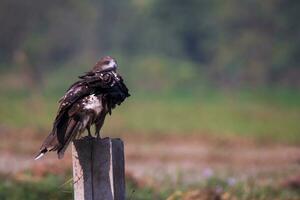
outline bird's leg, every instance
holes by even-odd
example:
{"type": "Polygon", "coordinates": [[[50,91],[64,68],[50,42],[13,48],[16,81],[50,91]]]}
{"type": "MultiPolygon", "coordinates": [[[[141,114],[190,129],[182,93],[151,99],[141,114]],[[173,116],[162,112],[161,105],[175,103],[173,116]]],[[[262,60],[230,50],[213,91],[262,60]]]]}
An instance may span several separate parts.
{"type": "Polygon", "coordinates": [[[101,126],[97,125],[96,126],[95,134],[97,139],[101,139],[100,136],[100,132],[101,126]]]}
{"type": "Polygon", "coordinates": [[[95,130],[95,134],[97,139],[101,139],[100,136],[100,131],[104,123],[106,113],[102,115],[99,120],[95,125],[96,129],[95,130]]]}
{"type": "Polygon", "coordinates": [[[87,126],[88,136],[88,137],[92,137],[90,129],[90,126],[87,126]]]}
{"type": "Polygon", "coordinates": [[[96,137],[97,139],[101,139],[100,135],[100,131],[96,133],[96,137]]]}

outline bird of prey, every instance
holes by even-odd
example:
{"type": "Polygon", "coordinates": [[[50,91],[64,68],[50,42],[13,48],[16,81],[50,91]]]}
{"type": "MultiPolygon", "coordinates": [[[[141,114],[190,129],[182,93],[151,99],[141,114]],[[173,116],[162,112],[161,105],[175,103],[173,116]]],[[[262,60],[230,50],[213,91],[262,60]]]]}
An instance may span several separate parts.
{"type": "Polygon", "coordinates": [[[126,86],[122,78],[117,72],[117,63],[111,56],[105,56],[98,61],[91,71],[88,72],[82,76],[79,76],[79,80],[72,85],[67,91],[65,95],[59,100],[60,105],[56,117],[54,121],[52,130],[43,143],[38,154],[35,158],[36,160],[42,157],[47,151],[57,151],[58,158],[62,158],[67,147],[72,140],[80,137],[82,133],[86,130],[88,131],[88,136],[92,136],[90,129],[91,125],[95,125],[95,134],[97,138],[100,138],[100,131],[103,125],[105,118],[108,113],[111,114],[112,109],[121,104],[130,95],[126,86]]]}

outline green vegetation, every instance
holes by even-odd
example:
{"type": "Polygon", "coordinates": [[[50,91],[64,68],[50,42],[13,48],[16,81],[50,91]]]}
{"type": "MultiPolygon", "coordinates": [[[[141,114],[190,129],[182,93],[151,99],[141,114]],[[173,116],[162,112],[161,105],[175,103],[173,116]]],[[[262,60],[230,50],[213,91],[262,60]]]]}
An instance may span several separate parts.
{"type": "MultiPolygon", "coordinates": [[[[73,199],[73,191],[72,184],[65,181],[63,177],[59,176],[47,175],[46,177],[37,179],[38,180],[30,179],[21,181],[15,180],[12,178],[5,177],[7,178],[1,181],[0,182],[0,200],[19,200],[23,199],[30,200],[37,200],[42,199],[46,200],[73,199]]],[[[132,181],[128,180],[127,183],[127,199],[138,200],[150,200],[154,199],[161,200],[165,199],[167,197],[167,193],[158,192],[151,188],[146,187],[142,188],[133,183],[132,181]]]]}
{"type": "Polygon", "coordinates": [[[152,199],[159,200],[163,200],[168,198],[170,191],[164,190],[160,190],[158,191],[153,188],[146,186],[143,187],[139,186],[138,185],[138,184],[133,181],[129,180],[127,180],[126,184],[126,199],[131,200],[154,200],[152,199]]]}
{"type": "Polygon", "coordinates": [[[0,182],[0,199],[5,200],[18,200],[23,199],[30,200],[47,199],[51,200],[66,199],[72,199],[72,192],[71,188],[59,188],[59,185],[63,185],[63,181],[61,177],[49,175],[41,180],[37,181],[17,181],[8,179],[0,182]]]}
{"type": "Polygon", "coordinates": [[[105,127],[107,134],[129,132],[151,134],[159,133],[176,134],[203,134],[247,136],[263,140],[274,140],[298,143],[300,139],[300,117],[299,68],[299,39],[298,12],[300,4],[294,1],[246,1],[230,0],[225,2],[192,0],[184,3],[172,0],[135,1],[127,0],[122,3],[115,3],[105,0],[89,2],[78,0],[48,2],[47,5],[31,0],[21,3],[15,0],[2,0],[0,4],[0,18],[3,22],[0,43],[3,47],[0,51],[0,66],[2,83],[0,87],[0,125],[12,127],[31,127],[44,130],[49,130],[57,108],[56,102],[77,76],[90,69],[101,55],[110,54],[116,58],[119,64],[119,69],[130,89],[132,97],[122,106],[115,111],[113,117],[108,119],[105,127]]]}
{"type": "Polygon", "coordinates": [[[190,200],[197,199],[202,200],[215,199],[226,200],[230,199],[247,200],[271,200],[275,199],[290,200],[295,200],[299,198],[299,190],[294,190],[286,188],[276,186],[265,185],[261,185],[255,182],[255,180],[237,181],[234,179],[228,179],[226,180],[214,177],[211,177],[201,184],[197,186],[191,187],[186,190],[177,190],[170,196],[168,200],[178,200],[185,199],[190,200]]]}
{"type": "MultiPolygon", "coordinates": [[[[134,94],[123,106],[119,107],[113,112],[113,116],[107,118],[104,133],[109,134],[129,132],[143,134],[209,134],[222,136],[227,135],[231,135],[253,137],[260,140],[289,142],[296,143],[300,142],[300,137],[299,133],[300,127],[299,121],[300,117],[300,95],[292,91],[280,90],[274,91],[268,90],[258,91],[244,90],[244,92],[220,91],[203,91],[199,91],[195,94],[176,92],[178,93],[163,93],[160,95],[154,95],[134,94]]],[[[1,122],[9,126],[21,127],[38,127],[44,130],[49,130],[57,108],[57,104],[58,96],[55,97],[47,95],[28,95],[24,92],[11,93],[6,92],[7,96],[1,96],[0,117],[1,122]]]]}
{"type": "MultiPolygon", "coordinates": [[[[141,71],[140,65],[150,56],[155,57],[164,57],[176,64],[164,68],[168,71],[178,65],[177,61],[187,61],[193,63],[193,69],[199,74],[204,74],[211,83],[220,86],[278,86],[299,87],[299,52],[300,44],[298,23],[300,3],[292,0],[264,1],[256,0],[248,1],[230,0],[226,1],[210,0],[193,0],[183,3],[177,0],[125,0],[121,3],[117,3],[106,0],[92,1],[73,0],[42,3],[35,0],[29,0],[22,2],[15,0],[1,0],[0,5],[0,18],[3,30],[0,34],[0,71],[6,71],[12,68],[16,68],[22,73],[26,73],[34,83],[39,84],[43,83],[43,77],[57,69],[62,65],[85,63],[85,66],[90,66],[102,55],[110,54],[117,58],[120,63],[126,63],[126,70],[131,70],[132,76],[142,76],[134,70],[141,71]],[[138,59],[144,61],[137,65],[131,63],[138,59]]],[[[146,65],[158,76],[162,76],[156,71],[157,65],[146,65]]],[[[147,70],[143,72],[145,81],[147,74],[147,70]]],[[[197,81],[204,81],[198,77],[197,81]]]]}
{"type": "MultiPolygon", "coordinates": [[[[233,179],[221,179],[214,177],[210,177],[202,183],[193,186],[186,190],[184,186],[179,186],[176,188],[165,186],[162,191],[157,191],[156,189],[148,187],[141,187],[129,180],[127,182],[127,199],[132,200],[162,200],[166,199],[171,200],[179,200],[183,199],[188,200],[196,199],[203,200],[216,198],[224,200],[229,199],[254,200],[268,200],[277,199],[294,200],[298,199],[300,191],[277,186],[261,185],[257,184],[254,180],[241,181],[233,179]]],[[[44,200],[73,199],[72,187],[71,184],[64,184],[64,181],[61,177],[49,175],[41,179],[28,181],[5,180],[0,182],[0,199],[5,200],[17,200],[22,199],[31,200],[46,199],[44,200]]]]}

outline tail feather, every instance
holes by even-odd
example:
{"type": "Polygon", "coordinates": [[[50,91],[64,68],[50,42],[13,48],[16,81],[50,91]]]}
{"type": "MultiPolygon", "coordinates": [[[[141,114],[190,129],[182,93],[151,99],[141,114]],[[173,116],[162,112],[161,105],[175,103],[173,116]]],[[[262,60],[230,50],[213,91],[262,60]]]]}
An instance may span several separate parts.
{"type": "Polygon", "coordinates": [[[58,148],[59,144],[58,140],[57,139],[56,134],[55,132],[51,132],[44,141],[41,147],[40,148],[39,153],[35,156],[35,160],[38,160],[39,159],[45,154],[49,151],[56,150],[58,148]]]}
{"type": "Polygon", "coordinates": [[[47,154],[48,150],[45,148],[43,149],[35,156],[34,160],[38,160],[39,159],[45,155],[46,152],[47,154]]]}
{"type": "Polygon", "coordinates": [[[59,159],[63,158],[64,154],[64,153],[66,150],[70,142],[76,137],[79,130],[82,124],[80,121],[73,121],[69,124],[71,124],[74,126],[69,126],[67,130],[67,134],[66,132],[65,137],[64,143],[57,151],[58,157],[59,159]]]}
{"type": "Polygon", "coordinates": [[[59,121],[59,123],[55,123],[53,130],[47,137],[44,141],[41,147],[39,152],[35,158],[35,160],[40,159],[45,154],[49,151],[53,151],[61,149],[64,147],[69,136],[70,130],[73,130],[75,126],[74,126],[76,123],[76,121],[69,119],[66,116],[59,121]]]}

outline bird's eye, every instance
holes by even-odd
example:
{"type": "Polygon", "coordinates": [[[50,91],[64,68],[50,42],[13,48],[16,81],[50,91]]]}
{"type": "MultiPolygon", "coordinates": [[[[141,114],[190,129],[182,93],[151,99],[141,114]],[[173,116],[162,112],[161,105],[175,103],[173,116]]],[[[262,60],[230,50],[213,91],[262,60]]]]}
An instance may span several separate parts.
{"type": "Polygon", "coordinates": [[[105,61],[104,64],[107,65],[111,62],[109,61],[105,61]]]}

